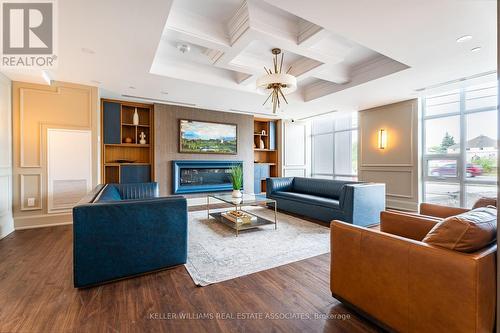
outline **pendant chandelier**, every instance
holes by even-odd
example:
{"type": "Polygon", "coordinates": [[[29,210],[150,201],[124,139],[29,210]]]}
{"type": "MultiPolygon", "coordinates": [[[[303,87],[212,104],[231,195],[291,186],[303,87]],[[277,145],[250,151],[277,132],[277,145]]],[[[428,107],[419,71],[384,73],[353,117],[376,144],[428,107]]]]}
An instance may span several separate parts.
{"type": "Polygon", "coordinates": [[[297,87],[297,81],[295,76],[288,74],[292,68],[290,66],[285,73],[282,72],[284,55],[279,48],[272,48],[273,60],[273,66],[274,72],[271,70],[264,67],[266,74],[257,79],[256,84],[259,90],[269,95],[263,104],[264,105],[270,100],[273,110],[275,114],[283,101],[288,104],[288,102],[285,96],[286,95],[295,91],[297,87]],[[281,54],[281,59],[278,59],[279,54],[281,54]]]}

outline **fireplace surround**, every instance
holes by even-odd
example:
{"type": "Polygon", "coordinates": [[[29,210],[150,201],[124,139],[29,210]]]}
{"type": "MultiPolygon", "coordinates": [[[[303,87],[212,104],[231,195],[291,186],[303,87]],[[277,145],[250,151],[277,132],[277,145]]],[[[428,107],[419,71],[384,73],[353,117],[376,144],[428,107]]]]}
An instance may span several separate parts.
{"type": "Polygon", "coordinates": [[[224,160],[220,161],[214,160],[209,161],[205,160],[174,160],[172,163],[172,190],[174,194],[182,194],[208,192],[228,191],[232,190],[230,175],[231,166],[242,165],[242,161],[238,161],[224,160]]]}

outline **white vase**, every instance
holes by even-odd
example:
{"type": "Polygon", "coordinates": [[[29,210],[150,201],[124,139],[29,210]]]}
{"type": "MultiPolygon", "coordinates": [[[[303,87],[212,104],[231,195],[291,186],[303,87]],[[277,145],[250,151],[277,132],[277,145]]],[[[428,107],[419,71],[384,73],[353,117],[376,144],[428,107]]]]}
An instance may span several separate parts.
{"type": "Polygon", "coordinates": [[[265,144],[263,140],[261,138],[259,148],[261,149],[265,149],[265,144]]]}
{"type": "Polygon", "coordinates": [[[137,125],[135,126],[139,125],[139,117],[137,112],[137,108],[136,107],[133,115],[133,125],[137,125]]]}
{"type": "Polygon", "coordinates": [[[235,198],[240,198],[242,197],[242,193],[241,190],[235,190],[233,189],[232,193],[232,197],[235,198]]]}

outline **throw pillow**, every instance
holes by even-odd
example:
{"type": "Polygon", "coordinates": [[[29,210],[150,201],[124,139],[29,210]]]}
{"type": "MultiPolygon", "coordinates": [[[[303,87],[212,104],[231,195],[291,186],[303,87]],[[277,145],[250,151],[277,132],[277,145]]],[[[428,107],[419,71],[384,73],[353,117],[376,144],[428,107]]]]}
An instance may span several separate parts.
{"type": "Polygon", "coordinates": [[[492,197],[482,197],[476,201],[472,208],[473,209],[479,208],[482,207],[492,206],[497,207],[497,199],[492,197]]]}
{"type": "Polygon", "coordinates": [[[428,244],[462,252],[474,252],[483,248],[496,240],[497,220],[497,209],[489,207],[482,207],[455,216],[449,217],[434,226],[422,241],[428,244]]]}

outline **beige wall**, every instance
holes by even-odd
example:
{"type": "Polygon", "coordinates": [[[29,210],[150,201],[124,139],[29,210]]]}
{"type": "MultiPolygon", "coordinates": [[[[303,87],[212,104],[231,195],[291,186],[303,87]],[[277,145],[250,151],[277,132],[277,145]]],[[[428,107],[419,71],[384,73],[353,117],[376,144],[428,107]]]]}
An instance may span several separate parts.
{"type": "Polygon", "coordinates": [[[155,104],[154,109],[155,135],[155,180],[159,183],[160,193],[164,195],[172,193],[171,160],[239,160],[243,161],[244,174],[244,183],[245,191],[253,193],[253,116],[214,111],[179,106],[159,104],[155,104]],[[237,124],[238,128],[238,138],[237,155],[201,154],[193,154],[179,153],[179,119],[185,119],[237,124]]]}
{"type": "Polygon", "coordinates": [[[71,222],[71,212],[55,213],[48,213],[47,206],[47,128],[65,129],[92,130],[92,186],[97,184],[98,161],[97,132],[97,118],[98,95],[97,88],[93,87],[60,82],[56,82],[51,86],[25,83],[21,82],[13,82],[12,92],[13,128],[13,208],[15,225],[16,229],[44,226],[71,222]],[[35,207],[28,207],[27,197],[35,197],[35,207]]]}
{"type": "Polygon", "coordinates": [[[12,213],[12,134],[11,127],[12,129],[11,94],[11,83],[9,79],[0,73],[0,239],[12,232],[14,228],[12,213]]]}
{"type": "Polygon", "coordinates": [[[406,101],[362,111],[358,114],[360,118],[359,129],[359,179],[365,181],[386,183],[387,207],[408,210],[417,210],[418,206],[418,100],[416,99],[406,101]],[[377,147],[379,129],[386,129],[388,141],[387,148],[382,150],[377,147]]]}

